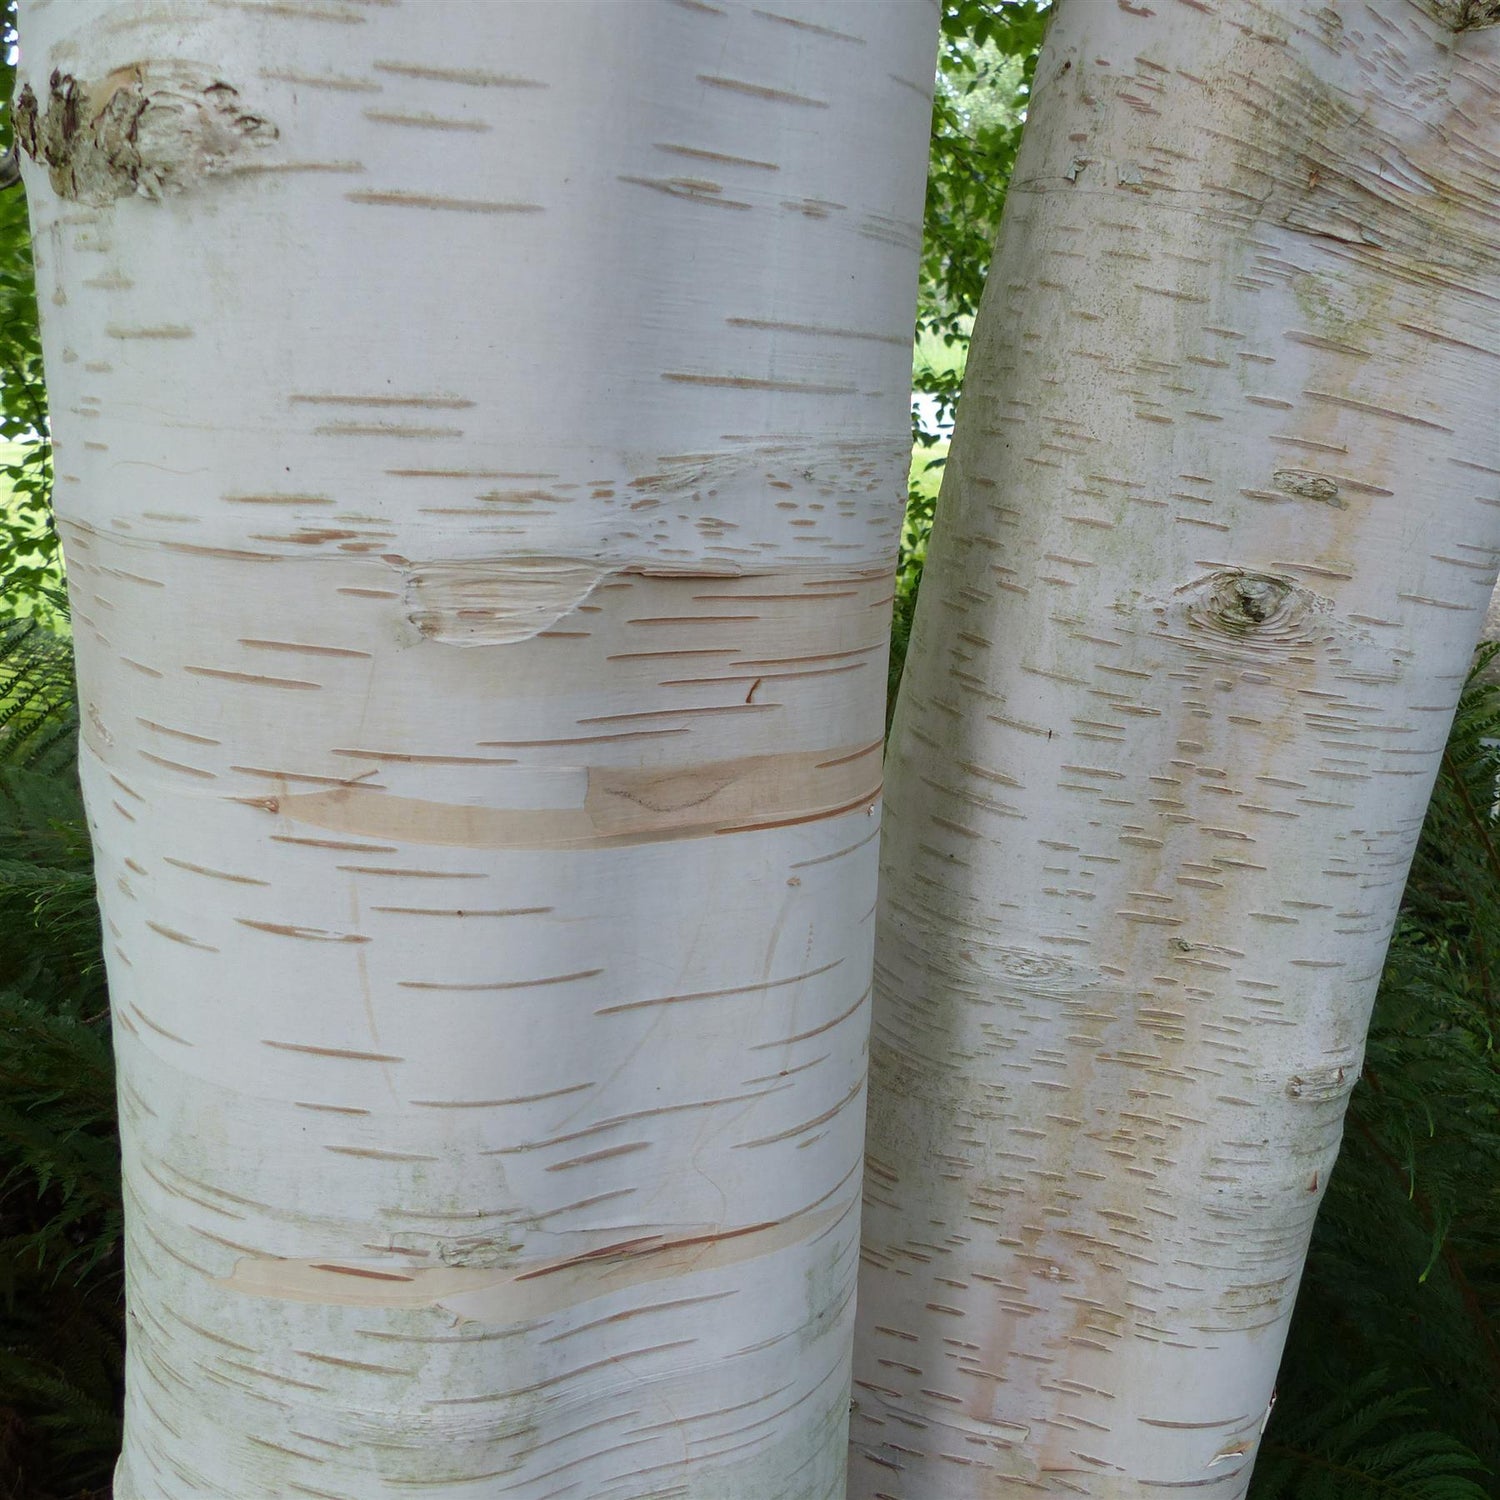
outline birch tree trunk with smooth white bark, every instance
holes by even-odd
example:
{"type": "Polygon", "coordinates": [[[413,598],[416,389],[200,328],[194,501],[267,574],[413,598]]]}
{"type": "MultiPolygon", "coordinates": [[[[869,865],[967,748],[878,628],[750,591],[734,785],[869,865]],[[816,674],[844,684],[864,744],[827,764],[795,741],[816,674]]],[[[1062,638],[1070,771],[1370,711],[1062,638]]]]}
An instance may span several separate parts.
{"type": "Polygon", "coordinates": [[[891,551],[905,486],[909,347],[936,21],[932,0],[309,1],[147,5],[115,0],[27,0],[21,98],[84,718],[83,772],[96,846],[116,1028],[128,1214],[129,1369],[120,1500],[194,1496],[789,1497],[842,1497],[891,551]]]}
{"type": "Polygon", "coordinates": [[[861,1500],[1016,1500],[1031,1495],[1232,1500],[1245,1495],[1314,1215],[1327,1180],[1409,859],[1500,552],[1500,33],[1494,6],[1064,0],[1049,37],[975,341],[892,742],[879,928],[850,1496],[861,1500]]]}

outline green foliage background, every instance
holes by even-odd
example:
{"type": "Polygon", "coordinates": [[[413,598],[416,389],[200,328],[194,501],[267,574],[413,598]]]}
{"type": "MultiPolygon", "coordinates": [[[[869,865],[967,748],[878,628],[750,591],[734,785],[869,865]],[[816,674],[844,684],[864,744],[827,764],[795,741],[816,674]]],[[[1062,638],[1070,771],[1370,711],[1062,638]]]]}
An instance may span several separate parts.
{"type": "MultiPolygon", "coordinates": [[[[60,550],[50,512],[52,465],[29,233],[23,192],[0,193],[0,614],[34,614],[57,627],[61,618],[53,596],[61,580],[60,550]]],[[[0,14],[0,100],[7,101],[0,113],[0,152],[11,145],[9,106],[14,76],[15,37],[13,0],[0,14]]]]}
{"type": "Polygon", "coordinates": [[[108,1012],[86,823],[73,767],[77,736],[68,645],[31,618],[0,622],[0,1495],[10,1500],[41,1500],[80,1495],[105,1483],[117,1439],[122,1360],[121,1209],[108,1012]]]}
{"type": "MultiPolygon", "coordinates": [[[[1500,1500],[1500,827],[1493,809],[1500,780],[1500,691],[1473,681],[1455,724],[1382,984],[1363,1075],[1351,1103],[1345,1146],[1319,1221],[1250,1500],[1500,1500]]],[[[85,817],[73,769],[76,725],[56,538],[50,524],[51,461],[24,207],[20,192],[0,195],[0,1164],[0,1500],[104,1500],[117,1443],[123,1343],[119,1173],[105,988],[85,817]]],[[[950,418],[1021,126],[1045,12],[1030,0],[945,0],[913,384],[950,418]]],[[[947,449],[940,422],[915,422],[912,494],[899,571],[891,684],[898,679],[947,449]]],[[[9,41],[0,46],[0,99],[10,96],[9,41]]]]}

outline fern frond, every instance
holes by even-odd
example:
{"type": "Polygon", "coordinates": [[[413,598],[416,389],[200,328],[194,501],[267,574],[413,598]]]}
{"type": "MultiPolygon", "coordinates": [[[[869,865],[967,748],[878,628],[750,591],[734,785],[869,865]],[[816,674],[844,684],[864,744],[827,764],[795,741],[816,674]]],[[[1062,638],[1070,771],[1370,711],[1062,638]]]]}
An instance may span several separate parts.
{"type": "Polygon", "coordinates": [[[34,770],[70,773],[77,725],[69,643],[30,618],[0,620],[0,763],[34,770]]]}
{"type": "Polygon", "coordinates": [[[1387,1372],[1376,1370],[1317,1409],[1294,1414],[1278,1403],[1277,1418],[1261,1447],[1252,1492],[1256,1500],[1489,1500],[1489,1490],[1476,1478],[1486,1471],[1480,1459],[1455,1438],[1432,1425],[1417,1392],[1390,1389],[1387,1372]]]}

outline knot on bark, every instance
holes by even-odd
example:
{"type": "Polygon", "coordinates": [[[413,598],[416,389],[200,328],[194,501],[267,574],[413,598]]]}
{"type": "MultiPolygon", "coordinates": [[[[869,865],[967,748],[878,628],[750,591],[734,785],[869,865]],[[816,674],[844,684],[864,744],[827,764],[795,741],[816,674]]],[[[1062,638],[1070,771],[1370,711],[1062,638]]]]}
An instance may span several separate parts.
{"type": "Polygon", "coordinates": [[[1308,470],[1281,468],[1274,471],[1273,482],[1282,493],[1343,509],[1347,508],[1347,503],[1342,497],[1337,482],[1328,476],[1308,470]]]}
{"type": "Polygon", "coordinates": [[[1173,605],[1163,610],[1159,628],[1167,630],[1181,645],[1200,658],[1206,653],[1219,660],[1264,664],[1319,648],[1320,617],[1327,615],[1329,602],[1279,576],[1239,567],[1222,567],[1177,589],[1173,605]]]}
{"type": "Polygon", "coordinates": [[[1270,575],[1228,570],[1213,576],[1202,600],[1202,623],[1241,633],[1277,622],[1295,591],[1288,582],[1270,575]]]}
{"type": "Polygon", "coordinates": [[[233,171],[250,149],[274,142],[279,133],[272,123],[241,107],[239,92],[224,81],[186,63],[140,64],[118,69],[93,85],[61,71],[51,73],[45,104],[28,83],[15,101],[14,118],[18,144],[31,158],[47,167],[52,188],[64,199],[97,205],[135,194],[156,199],[182,190],[199,178],[233,171]]]}
{"type": "Polygon", "coordinates": [[[1462,32],[1500,23],[1500,0],[1436,0],[1436,7],[1439,17],[1452,27],[1455,32],[1462,32]]]}

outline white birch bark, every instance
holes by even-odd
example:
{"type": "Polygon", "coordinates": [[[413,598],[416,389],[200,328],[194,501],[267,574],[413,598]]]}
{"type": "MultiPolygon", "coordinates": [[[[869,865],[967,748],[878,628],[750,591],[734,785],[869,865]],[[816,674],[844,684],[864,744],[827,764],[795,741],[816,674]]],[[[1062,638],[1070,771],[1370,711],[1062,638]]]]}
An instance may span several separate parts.
{"type": "Polygon", "coordinates": [[[27,1],[22,18],[29,173],[85,724],[83,763],[110,952],[128,1205],[129,1375],[120,1500],[188,1496],[828,1497],[842,1495],[890,558],[905,482],[909,346],[936,16],[931,0],[568,0],[27,1]]]}
{"type": "Polygon", "coordinates": [[[1315,1211],[1329,1175],[1393,916],[1500,548],[1500,28],[1403,0],[1325,6],[1293,0],[1065,0],[1054,21],[973,349],[891,752],[879,935],[850,1495],[862,1500],[1244,1496],[1315,1211]]]}

